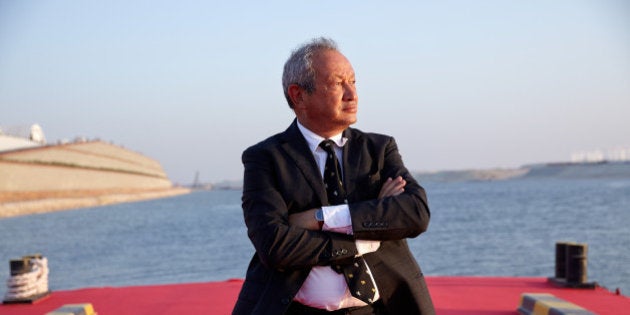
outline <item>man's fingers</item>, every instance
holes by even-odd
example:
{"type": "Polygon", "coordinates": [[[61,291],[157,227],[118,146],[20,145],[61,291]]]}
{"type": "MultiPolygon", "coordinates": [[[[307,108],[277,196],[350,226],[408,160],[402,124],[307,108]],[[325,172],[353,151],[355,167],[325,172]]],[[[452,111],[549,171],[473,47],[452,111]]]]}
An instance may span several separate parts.
{"type": "Polygon", "coordinates": [[[398,176],[398,177],[394,179],[388,178],[384,184],[383,185],[379,194],[379,198],[381,198],[398,195],[404,192],[404,186],[406,185],[406,181],[400,176],[398,176]]]}
{"type": "Polygon", "coordinates": [[[388,191],[388,187],[390,184],[392,180],[391,178],[387,178],[387,179],[381,188],[380,192],[378,197],[379,199],[387,196],[388,191]]]}

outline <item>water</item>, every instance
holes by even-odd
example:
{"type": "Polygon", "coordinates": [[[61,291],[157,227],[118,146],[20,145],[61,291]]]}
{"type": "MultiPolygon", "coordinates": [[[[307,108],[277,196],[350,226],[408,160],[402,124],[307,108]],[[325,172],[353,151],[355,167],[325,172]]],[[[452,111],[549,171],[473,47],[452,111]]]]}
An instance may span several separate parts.
{"type": "Polygon", "coordinates": [[[433,214],[429,232],[409,244],[427,273],[434,275],[488,275],[511,276],[554,276],[555,242],[560,241],[571,241],[588,244],[588,278],[612,289],[619,287],[627,296],[630,291],[630,180],[542,180],[538,179],[495,182],[437,184],[426,185],[433,214]]]}
{"type": "MultiPolygon", "coordinates": [[[[423,183],[427,191],[432,212],[432,220],[428,232],[408,242],[426,275],[468,275],[549,277],[554,275],[555,244],[558,240],[588,243],[588,278],[611,289],[620,288],[625,295],[630,294],[630,180],[565,180],[538,179],[489,182],[455,183],[423,183]]],[[[243,277],[253,249],[247,238],[241,212],[239,191],[210,191],[164,199],[5,219],[0,220],[0,279],[9,276],[9,259],[32,253],[43,253],[49,260],[51,290],[93,287],[212,281],[243,277]]],[[[5,288],[0,287],[0,294],[4,295],[5,288]]]]}

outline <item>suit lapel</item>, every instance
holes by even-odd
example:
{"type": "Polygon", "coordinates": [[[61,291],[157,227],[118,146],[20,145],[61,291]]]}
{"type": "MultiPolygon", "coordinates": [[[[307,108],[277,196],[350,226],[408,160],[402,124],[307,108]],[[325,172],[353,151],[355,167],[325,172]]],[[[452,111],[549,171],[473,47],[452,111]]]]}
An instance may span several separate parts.
{"type": "Polygon", "coordinates": [[[299,130],[296,120],[290,126],[283,134],[283,143],[280,145],[283,149],[301,171],[305,179],[322,200],[322,204],[327,204],[327,195],[319,169],[310,150],[306,141],[299,130]]]}
{"type": "Polygon", "coordinates": [[[345,189],[348,197],[349,196],[353,195],[356,188],[357,172],[359,166],[362,158],[359,152],[362,152],[361,147],[361,142],[359,138],[357,138],[350,128],[344,131],[344,137],[349,138],[346,144],[343,148],[343,167],[344,177],[343,175],[345,189]],[[353,155],[349,152],[355,153],[353,155]]]}

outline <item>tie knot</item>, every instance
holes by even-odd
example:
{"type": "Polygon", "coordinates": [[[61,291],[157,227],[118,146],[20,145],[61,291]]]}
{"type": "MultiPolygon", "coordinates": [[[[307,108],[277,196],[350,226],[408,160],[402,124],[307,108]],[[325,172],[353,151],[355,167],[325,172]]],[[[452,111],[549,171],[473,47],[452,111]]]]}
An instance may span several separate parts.
{"type": "Polygon", "coordinates": [[[326,140],[324,140],[318,145],[327,152],[329,153],[333,151],[333,147],[334,143],[332,140],[328,139],[326,140]]]}

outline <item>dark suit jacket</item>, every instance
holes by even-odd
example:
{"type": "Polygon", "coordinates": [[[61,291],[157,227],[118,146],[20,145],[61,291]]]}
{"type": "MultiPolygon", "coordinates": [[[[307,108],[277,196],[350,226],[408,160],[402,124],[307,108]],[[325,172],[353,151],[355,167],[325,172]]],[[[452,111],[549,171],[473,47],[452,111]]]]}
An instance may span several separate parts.
{"type": "Polygon", "coordinates": [[[312,266],[322,266],[353,258],[357,253],[355,239],[381,240],[381,246],[376,252],[363,255],[371,269],[386,308],[392,314],[434,314],[433,305],[421,271],[409,249],[405,239],[418,236],[427,229],[430,215],[424,190],[412,177],[404,166],[393,137],[368,133],[351,128],[343,132],[348,141],[343,150],[344,178],[354,235],[350,235],[321,231],[312,231],[290,226],[288,222],[289,214],[320,207],[327,204],[327,197],[320,171],[295,121],[286,131],[273,136],[245,150],[242,157],[245,169],[242,203],[248,234],[256,250],[248,268],[245,281],[232,314],[255,314],[268,315],[283,314],[305,280],[312,266]],[[389,177],[394,178],[400,175],[406,180],[405,192],[400,195],[381,199],[377,198],[383,183],[389,177]]]}

